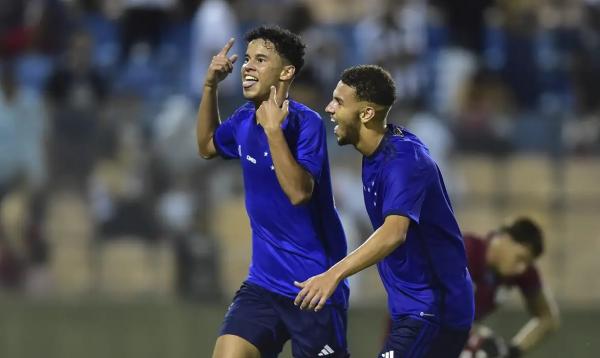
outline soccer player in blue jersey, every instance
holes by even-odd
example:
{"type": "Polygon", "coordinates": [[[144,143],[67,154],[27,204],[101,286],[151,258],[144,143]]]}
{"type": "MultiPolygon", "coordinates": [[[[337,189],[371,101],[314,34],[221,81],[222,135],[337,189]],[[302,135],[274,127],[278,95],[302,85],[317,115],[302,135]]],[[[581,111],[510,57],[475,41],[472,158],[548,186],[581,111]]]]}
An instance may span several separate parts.
{"type": "Polygon", "coordinates": [[[335,289],[320,312],[301,311],[292,303],[299,290],[293,283],[297,277],[308,278],[326,270],[346,255],[347,249],[344,233],[334,205],[327,152],[325,127],[319,115],[302,104],[287,98],[289,87],[303,65],[304,45],[298,36],[286,30],[274,26],[257,28],[246,34],[247,48],[242,67],[243,95],[248,101],[236,110],[230,118],[221,122],[217,102],[217,84],[232,72],[237,55],[228,56],[233,39],[214,57],[207,72],[197,120],[198,147],[201,156],[208,159],[218,155],[226,159],[239,159],[243,173],[246,206],[252,229],[252,259],[247,279],[236,294],[225,318],[213,352],[213,358],[232,358],[277,357],[286,341],[291,339],[293,357],[347,357],[346,338],[346,313],[349,290],[345,281],[335,289]]]}
{"type": "Polygon", "coordinates": [[[363,155],[362,174],[365,206],[375,231],[361,246],[328,270],[296,285],[302,289],[294,301],[302,309],[319,310],[343,279],[376,263],[388,297],[388,307],[393,321],[391,331],[378,357],[389,358],[414,357],[458,357],[467,339],[474,315],[473,290],[463,242],[440,172],[424,144],[410,132],[387,122],[387,115],[395,99],[395,85],[389,74],[379,66],[363,65],[345,70],[326,109],[336,124],[334,131],[339,145],[351,144],[363,155]]]}

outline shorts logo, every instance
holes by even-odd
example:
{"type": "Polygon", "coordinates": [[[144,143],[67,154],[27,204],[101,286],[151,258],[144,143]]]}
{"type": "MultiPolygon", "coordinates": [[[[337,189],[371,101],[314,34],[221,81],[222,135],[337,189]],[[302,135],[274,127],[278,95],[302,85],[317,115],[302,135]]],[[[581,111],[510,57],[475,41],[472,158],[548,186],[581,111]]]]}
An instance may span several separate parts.
{"type": "Polygon", "coordinates": [[[318,355],[320,357],[326,356],[330,355],[334,353],[334,351],[329,345],[325,345],[324,347],[318,355]]]}
{"type": "Polygon", "coordinates": [[[247,154],[246,159],[249,161],[254,164],[256,164],[256,162],[257,162],[255,158],[254,158],[249,155],[248,156],[247,154]]]}
{"type": "Polygon", "coordinates": [[[386,352],[381,355],[382,358],[394,358],[394,351],[392,350],[387,352],[386,352]]]}

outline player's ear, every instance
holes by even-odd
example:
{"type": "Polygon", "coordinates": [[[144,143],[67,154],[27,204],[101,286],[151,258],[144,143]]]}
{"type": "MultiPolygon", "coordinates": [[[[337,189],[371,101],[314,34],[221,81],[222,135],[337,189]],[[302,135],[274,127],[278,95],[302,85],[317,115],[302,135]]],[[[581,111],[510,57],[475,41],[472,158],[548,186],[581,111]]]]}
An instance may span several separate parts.
{"type": "Polygon", "coordinates": [[[280,74],[280,78],[278,78],[282,81],[289,81],[294,78],[295,72],[295,66],[291,65],[287,65],[285,66],[284,66],[280,74]]]}
{"type": "Polygon", "coordinates": [[[362,123],[366,123],[373,119],[374,118],[376,113],[375,109],[371,106],[367,105],[360,110],[359,117],[362,123]]]}

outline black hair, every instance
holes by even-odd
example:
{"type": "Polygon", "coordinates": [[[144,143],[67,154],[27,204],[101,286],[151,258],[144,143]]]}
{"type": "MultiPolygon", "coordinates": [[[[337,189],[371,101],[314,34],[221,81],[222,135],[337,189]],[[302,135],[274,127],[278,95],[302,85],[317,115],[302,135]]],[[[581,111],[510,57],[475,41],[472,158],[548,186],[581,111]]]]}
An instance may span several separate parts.
{"type": "Polygon", "coordinates": [[[256,39],[261,39],[269,41],[275,46],[275,50],[285,59],[291,63],[295,68],[295,76],[299,73],[304,64],[305,45],[299,36],[287,30],[275,25],[264,25],[251,30],[245,35],[245,39],[248,43],[256,39]]]}
{"type": "Polygon", "coordinates": [[[541,229],[532,219],[525,217],[518,218],[509,225],[501,227],[499,231],[509,234],[513,240],[530,248],[534,258],[538,258],[544,251],[543,234],[541,229]]]}
{"type": "Polygon", "coordinates": [[[394,82],[390,74],[380,66],[374,65],[360,65],[345,69],[341,76],[341,81],[345,84],[355,89],[357,98],[362,101],[363,100],[385,106],[390,106],[396,101],[396,90],[394,82]]]}

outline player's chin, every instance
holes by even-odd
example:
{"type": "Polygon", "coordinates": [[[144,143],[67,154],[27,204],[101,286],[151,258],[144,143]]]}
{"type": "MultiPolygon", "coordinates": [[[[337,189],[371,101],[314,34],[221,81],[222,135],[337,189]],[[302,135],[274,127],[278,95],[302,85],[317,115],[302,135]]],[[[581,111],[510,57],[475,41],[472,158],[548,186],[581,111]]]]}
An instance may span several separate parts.
{"type": "Polygon", "coordinates": [[[349,144],[349,143],[345,137],[341,135],[335,134],[337,143],[339,146],[343,146],[349,144]]]}
{"type": "Polygon", "coordinates": [[[254,93],[254,91],[243,89],[243,97],[247,100],[254,100],[258,97],[257,93],[254,93]]]}
{"type": "Polygon", "coordinates": [[[258,83],[256,83],[250,87],[246,88],[247,87],[242,87],[242,92],[245,99],[250,100],[255,100],[261,97],[261,93],[260,88],[258,83]]]}
{"type": "Polygon", "coordinates": [[[343,146],[351,143],[350,142],[350,141],[346,131],[344,129],[341,124],[337,124],[334,129],[334,133],[337,143],[339,146],[343,146]]]}

